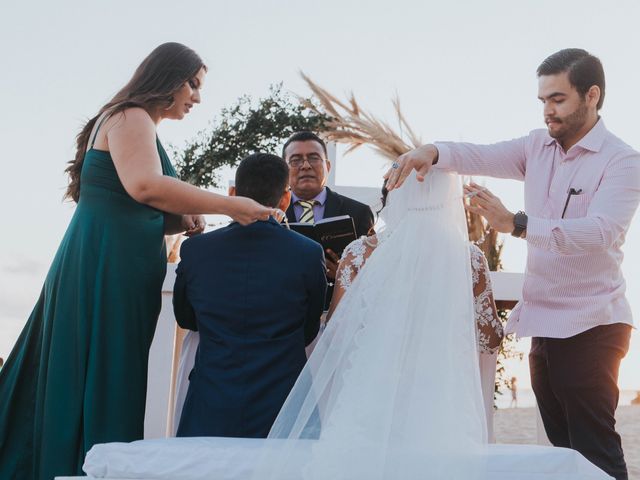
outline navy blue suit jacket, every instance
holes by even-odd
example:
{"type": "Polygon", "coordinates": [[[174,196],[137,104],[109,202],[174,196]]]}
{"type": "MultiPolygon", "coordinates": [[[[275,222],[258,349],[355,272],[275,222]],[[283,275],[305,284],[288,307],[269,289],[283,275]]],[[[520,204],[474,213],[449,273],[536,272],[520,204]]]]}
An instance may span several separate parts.
{"type": "Polygon", "coordinates": [[[180,327],[200,331],[200,342],[178,430],[178,436],[203,436],[266,437],[273,422],[306,361],[305,347],[317,336],[326,288],[324,256],[320,245],[295,232],[289,231],[272,219],[244,227],[236,223],[221,229],[189,239],[182,245],[174,292],[174,311],[180,327]]]}

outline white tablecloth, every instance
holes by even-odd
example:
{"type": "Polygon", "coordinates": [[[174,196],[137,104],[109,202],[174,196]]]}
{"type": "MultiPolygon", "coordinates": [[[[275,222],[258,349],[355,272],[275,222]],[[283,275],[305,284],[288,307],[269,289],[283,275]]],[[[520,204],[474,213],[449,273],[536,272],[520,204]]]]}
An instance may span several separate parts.
{"type": "MultiPolygon", "coordinates": [[[[102,444],[94,446],[87,455],[84,469],[90,479],[183,480],[250,480],[258,450],[264,445],[265,439],[221,438],[211,437],[207,438],[176,438],[140,441],[136,442],[102,444]]],[[[610,478],[576,451],[562,448],[526,445],[487,445],[487,464],[489,468],[485,480],[570,480],[604,480],[610,478]]],[[[300,441],[300,451],[291,457],[302,466],[307,461],[313,441],[300,441]]],[[[268,440],[271,448],[278,448],[278,441],[268,440]]]]}

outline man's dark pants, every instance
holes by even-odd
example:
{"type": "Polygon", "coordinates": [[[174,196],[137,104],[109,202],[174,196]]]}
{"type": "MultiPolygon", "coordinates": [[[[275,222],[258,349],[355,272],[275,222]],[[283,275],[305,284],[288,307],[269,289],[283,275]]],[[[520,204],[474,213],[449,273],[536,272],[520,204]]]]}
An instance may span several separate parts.
{"type": "Polygon", "coordinates": [[[620,439],[615,430],[615,413],[619,398],[617,383],[620,362],[628,351],[631,332],[630,325],[618,323],[596,327],[569,338],[563,339],[533,337],[529,356],[531,381],[546,432],[551,443],[555,446],[575,449],[594,464],[618,480],[627,480],[628,476],[620,439]]]}

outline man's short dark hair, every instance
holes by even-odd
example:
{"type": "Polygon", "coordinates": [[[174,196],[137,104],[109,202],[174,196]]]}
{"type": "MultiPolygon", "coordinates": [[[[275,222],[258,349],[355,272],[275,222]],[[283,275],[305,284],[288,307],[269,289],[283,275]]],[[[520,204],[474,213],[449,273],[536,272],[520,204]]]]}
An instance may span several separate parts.
{"type": "Polygon", "coordinates": [[[561,50],[547,57],[540,65],[537,70],[537,76],[552,75],[568,72],[568,78],[570,83],[584,99],[589,89],[596,84],[600,89],[600,98],[597,105],[597,110],[600,110],[603,104],[605,95],[605,77],[603,67],[599,59],[582,49],[572,48],[561,50]]]}
{"type": "Polygon", "coordinates": [[[318,143],[322,146],[326,158],[328,156],[326,144],[319,136],[314,133],[310,131],[301,131],[293,134],[286,142],[283,147],[282,152],[282,158],[285,159],[285,153],[287,148],[290,144],[294,142],[305,141],[314,141],[318,143]]]}
{"type": "Polygon", "coordinates": [[[284,193],[288,183],[289,175],[289,167],[283,159],[275,155],[264,153],[255,153],[244,158],[240,163],[236,171],[235,178],[235,183],[236,195],[250,198],[268,207],[277,207],[284,193]]]}

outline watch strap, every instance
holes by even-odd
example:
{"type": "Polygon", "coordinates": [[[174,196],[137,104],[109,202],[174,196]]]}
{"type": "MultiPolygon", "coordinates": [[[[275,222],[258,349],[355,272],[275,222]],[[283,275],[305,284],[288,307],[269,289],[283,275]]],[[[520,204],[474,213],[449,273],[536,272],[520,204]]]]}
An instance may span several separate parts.
{"type": "Polygon", "coordinates": [[[520,238],[526,230],[528,217],[524,211],[518,211],[515,215],[513,220],[514,224],[514,228],[510,235],[515,237],[520,238]]]}

